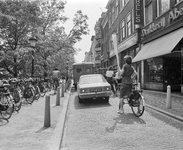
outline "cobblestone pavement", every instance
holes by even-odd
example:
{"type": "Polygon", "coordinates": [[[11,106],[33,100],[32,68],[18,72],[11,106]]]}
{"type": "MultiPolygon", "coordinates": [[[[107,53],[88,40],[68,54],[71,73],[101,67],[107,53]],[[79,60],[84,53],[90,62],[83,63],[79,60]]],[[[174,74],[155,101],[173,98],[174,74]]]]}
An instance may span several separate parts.
{"type": "MultiPolygon", "coordinates": [[[[78,98],[76,93],[72,93],[69,103],[68,113],[61,150],[175,150],[179,150],[183,149],[183,124],[170,118],[150,110],[148,108],[140,118],[134,116],[129,105],[124,105],[125,114],[119,114],[117,113],[119,101],[119,98],[115,97],[111,97],[108,103],[98,100],[89,101],[81,104],[78,102],[78,98]]],[[[148,93],[148,91],[144,91],[144,96],[150,101],[155,101],[157,97],[157,99],[162,99],[154,92],[148,93]]],[[[147,99],[145,103],[148,103],[147,99]]]]}
{"type": "Polygon", "coordinates": [[[166,106],[166,92],[161,92],[146,90],[144,90],[143,92],[143,96],[144,94],[146,104],[153,106],[170,113],[178,116],[183,117],[183,95],[179,93],[172,93],[171,96],[172,107],[171,109],[167,109],[166,106]]]}

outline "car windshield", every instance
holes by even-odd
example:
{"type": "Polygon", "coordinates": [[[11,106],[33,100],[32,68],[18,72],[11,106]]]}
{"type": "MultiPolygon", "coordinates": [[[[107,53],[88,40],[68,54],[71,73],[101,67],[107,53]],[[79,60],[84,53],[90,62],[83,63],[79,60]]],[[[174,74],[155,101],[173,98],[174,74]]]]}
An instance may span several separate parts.
{"type": "Polygon", "coordinates": [[[81,77],[79,83],[82,84],[88,84],[93,83],[106,82],[106,80],[100,75],[94,75],[96,76],[92,75],[94,76],[89,76],[81,77]]]}

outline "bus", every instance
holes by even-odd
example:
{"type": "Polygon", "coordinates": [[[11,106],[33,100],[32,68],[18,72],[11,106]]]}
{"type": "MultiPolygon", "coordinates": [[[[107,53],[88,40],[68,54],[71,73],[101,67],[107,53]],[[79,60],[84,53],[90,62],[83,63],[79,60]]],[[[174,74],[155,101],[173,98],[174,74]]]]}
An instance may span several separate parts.
{"type": "Polygon", "coordinates": [[[83,62],[79,63],[75,63],[71,66],[73,66],[73,79],[74,83],[73,84],[75,88],[76,90],[77,88],[77,84],[81,75],[92,74],[94,74],[95,70],[94,67],[94,63],[92,62],[83,62]]]}

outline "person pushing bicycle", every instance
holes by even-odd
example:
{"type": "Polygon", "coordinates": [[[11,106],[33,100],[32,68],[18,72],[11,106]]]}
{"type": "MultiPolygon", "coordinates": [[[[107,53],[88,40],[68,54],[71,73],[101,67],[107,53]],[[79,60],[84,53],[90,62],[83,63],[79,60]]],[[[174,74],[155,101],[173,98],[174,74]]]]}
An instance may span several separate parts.
{"type": "Polygon", "coordinates": [[[132,85],[134,78],[138,75],[135,69],[132,65],[132,57],[128,55],[124,57],[125,63],[122,67],[122,69],[118,68],[118,73],[120,77],[121,75],[122,79],[120,87],[120,93],[119,108],[118,113],[124,113],[124,109],[123,108],[124,102],[123,97],[130,94],[132,89],[132,85]]]}

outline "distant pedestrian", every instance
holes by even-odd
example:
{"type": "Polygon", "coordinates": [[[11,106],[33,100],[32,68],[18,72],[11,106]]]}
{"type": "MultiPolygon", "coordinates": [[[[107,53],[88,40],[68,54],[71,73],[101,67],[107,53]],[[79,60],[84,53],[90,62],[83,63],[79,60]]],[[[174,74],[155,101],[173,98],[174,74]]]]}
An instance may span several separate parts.
{"type": "Polygon", "coordinates": [[[113,76],[114,78],[114,72],[112,66],[110,66],[106,72],[106,79],[111,86],[111,89],[114,95],[115,95],[114,85],[114,81],[113,76]]]}
{"type": "Polygon", "coordinates": [[[54,94],[56,94],[57,88],[59,85],[60,75],[60,71],[56,68],[55,68],[52,73],[52,77],[54,86],[54,94]]]}

